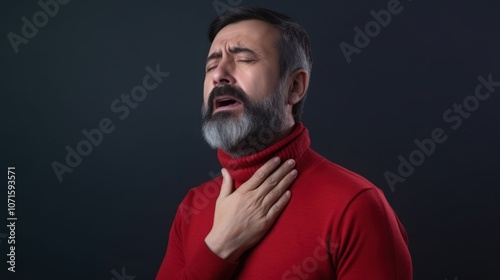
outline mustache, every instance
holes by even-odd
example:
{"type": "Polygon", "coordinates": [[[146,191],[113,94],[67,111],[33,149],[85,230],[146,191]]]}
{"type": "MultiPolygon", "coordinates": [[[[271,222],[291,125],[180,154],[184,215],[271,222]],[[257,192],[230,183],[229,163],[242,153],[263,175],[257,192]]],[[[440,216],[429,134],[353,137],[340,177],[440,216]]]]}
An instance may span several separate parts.
{"type": "Polygon", "coordinates": [[[244,107],[248,105],[249,101],[245,92],[241,89],[237,87],[230,85],[224,85],[222,86],[218,86],[213,88],[209,95],[207,110],[207,114],[210,115],[213,113],[214,108],[214,100],[216,97],[223,96],[229,96],[233,97],[237,99],[241,102],[244,107]]]}

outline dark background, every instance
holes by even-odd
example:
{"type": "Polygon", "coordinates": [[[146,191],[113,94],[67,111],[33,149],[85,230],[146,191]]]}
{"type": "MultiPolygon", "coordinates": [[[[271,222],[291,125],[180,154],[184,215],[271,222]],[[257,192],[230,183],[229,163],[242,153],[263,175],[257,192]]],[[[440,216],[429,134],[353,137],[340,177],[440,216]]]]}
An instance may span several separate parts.
{"type": "MultiPolygon", "coordinates": [[[[7,37],[9,31],[21,35],[22,16],[32,21],[33,14],[41,9],[36,1],[10,1],[1,7],[1,70],[2,168],[16,166],[16,275],[21,279],[112,279],[123,270],[137,280],[154,278],[166,249],[169,228],[178,205],[188,190],[211,178],[220,168],[215,152],[202,139],[200,131],[200,111],[205,60],[209,46],[206,36],[207,27],[217,13],[212,1],[73,1],[59,7],[58,13],[26,44],[21,44],[17,55],[7,37]],[[60,183],[50,164],[55,161],[65,165],[66,145],[75,149],[78,142],[85,139],[81,131],[97,128],[102,117],[111,119],[116,128],[70,173],[65,173],[60,183]],[[147,65],[156,68],[171,74],[121,121],[110,109],[111,102],[141,83],[147,65]]],[[[289,15],[305,27],[311,37],[315,59],[303,120],[310,133],[313,148],[328,159],[361,174],[381,188],[408,231],[415,279],[498,279],[500,257],[499,192],[499,88],[455,130],[442,119],[445,111],[474,93],[478,75],[500,81],[499,3],[492,1],[401,1],[403,12],[392,16],[391,21],[359,54],[353,54],[351,63],[347,62],[338,45],[343,41],[352,45],[356,26],[362,28],[373,19],[369,10],[386,9],[388,1],[274,1],[232,0],[224,3],[267,7],[289,15]],[[397,172],[399,154],[406,158],[415,147],[414,139],[429,138],[433,129],[441,127],[448,137],[403,183],[396,184],[393,193],[383,175],[385,171],[397,172]]],[[[7,178],[3,177],[0,208],[0,278],[7,274],[6,253],[7,178]]]]}

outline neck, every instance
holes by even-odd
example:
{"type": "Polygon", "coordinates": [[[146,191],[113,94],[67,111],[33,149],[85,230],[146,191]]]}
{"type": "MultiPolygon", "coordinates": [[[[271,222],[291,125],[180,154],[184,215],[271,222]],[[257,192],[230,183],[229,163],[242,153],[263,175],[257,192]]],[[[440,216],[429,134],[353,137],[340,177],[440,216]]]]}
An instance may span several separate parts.
{"type": "Polygon", "coordinates": [[[295,122],[283,130],[278,132],[274,131],[271,127],[263,127],[257,132],[248,136],[245,140],[243,140],[238,144],[234,147],[228,150],[223,151],[228,154],[235,159],[250,155],[255,154],[275,144],[283,139],[290,134],[293,130],[295,126],[295,122]]]}
{"type": "MultiPolygon", "coordinates": [[[[286,132],[281,135],[280,139],[276,140],[260,149],[256,149],[259,147],[246,147],[248,150],[248,155],[235,158],[230,154],[220,149],[218,151],[219,160],[222,166],[228,170],[235,183],[235,187],[239,187],[243,183],[247,181],[255,172],[259,168],[270,159],[275,156],[279,156],[284,161],[291,158],[295,159],[297,163],[296,168],[300,173],[303,163],[300,159],[303,153],[309,148],[310,142],[308,132],[301,122],[297,122],[294,126],[288,128],[286,132]]],[[[258,142],[253,142],[254,146],[258,145],[258,142]]]]}

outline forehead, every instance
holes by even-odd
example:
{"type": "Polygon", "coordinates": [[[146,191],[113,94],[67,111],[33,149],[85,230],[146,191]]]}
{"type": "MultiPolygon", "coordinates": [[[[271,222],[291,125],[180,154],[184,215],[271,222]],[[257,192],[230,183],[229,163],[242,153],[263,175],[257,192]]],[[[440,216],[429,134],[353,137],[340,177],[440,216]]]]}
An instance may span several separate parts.
{"type": "Polygon", "coordinates": [[[209,52],[210,53],[235,45],[249,48],[261,54],[274,54],[276,51],[276,43],[279,36],[279,32],[275,27],[270,24],[260,20],[246,20],[234,23],[233,23],[226,26],[219,31],[212,42],[209,52]]]}

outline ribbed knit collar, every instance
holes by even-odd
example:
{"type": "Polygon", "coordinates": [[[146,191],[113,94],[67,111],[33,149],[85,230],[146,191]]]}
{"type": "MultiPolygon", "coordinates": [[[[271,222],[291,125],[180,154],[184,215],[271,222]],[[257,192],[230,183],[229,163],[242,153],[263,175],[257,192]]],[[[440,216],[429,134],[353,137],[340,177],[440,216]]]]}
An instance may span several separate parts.
{"type": "Polygon", "coordinates": [[[259,152],[254,154],[237,158],[233,158],[228,154],[219,148],[217,154],[222,166],[227,169],[234,181],[234,186],[237,188],[251,177],[255,172],[259,168],[263,165],[270,159],[275,156],[279,156],[282,162],[288,159],[292,159],[296,160],[296,164],[295,169],[297,169],[300,175],[301,170],[307,165],[306,159],[301,159],[301,155],[310,147],[310,140],[308,131],[301,122],[297,122],[289,135],[279,141],[259,152]]]}

